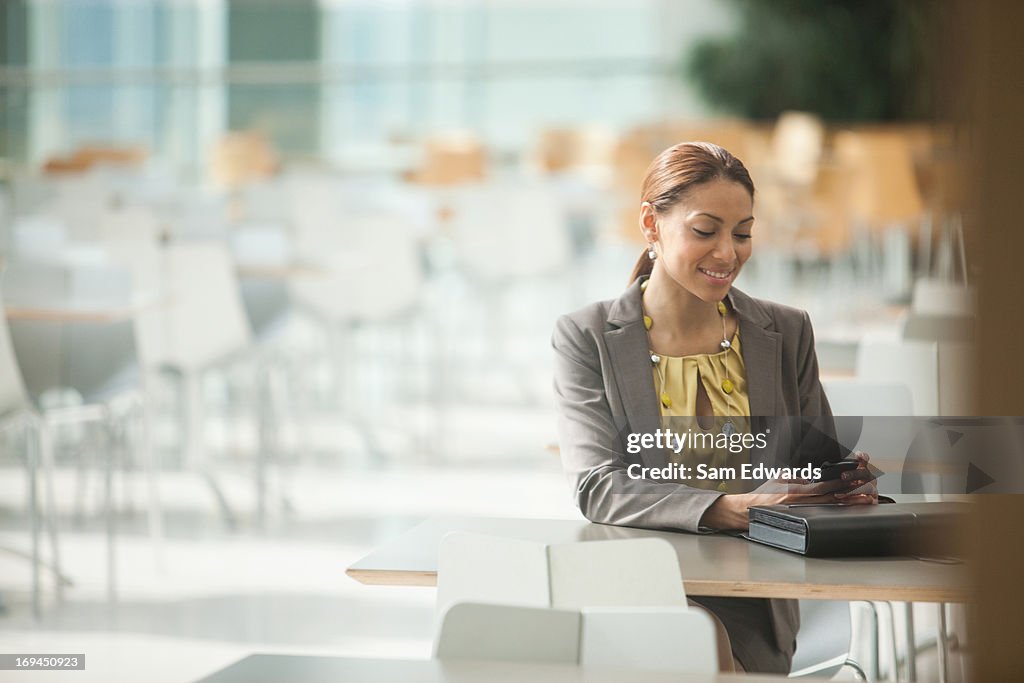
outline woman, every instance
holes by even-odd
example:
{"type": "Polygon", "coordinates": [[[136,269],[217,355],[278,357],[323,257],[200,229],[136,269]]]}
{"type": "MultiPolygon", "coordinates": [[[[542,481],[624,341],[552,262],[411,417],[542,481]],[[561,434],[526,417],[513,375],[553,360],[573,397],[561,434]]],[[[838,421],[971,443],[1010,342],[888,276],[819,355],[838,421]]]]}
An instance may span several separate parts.
{"type": "MultiPolygon", "coordinates": [[[[617,299],[593,304],[559,319],[553,337],[562,465],[575,483],[577,503],[586,518],[600,523],[695,532],[747,529],[747,507],[768,504],[831,502],[870,504],[878,499],[866,473],[867,455],[857,454],[861,467],[836,481],[781,480],[749,481],[736,476],[680,477],[674,481],[640,478],[631,463],[677,463],[695,472],[697,465],[724,467],[766,458],[789,465],[818,464],[835,457],[830,410],[819,380],[812,329],[805,312],[745,295],[732,286],[752,251],[754,186],[744,165],[725,149],[705,142],[675,144],[653,160],[643,183],[639,222],[647,247],[637,264],[629,288],[617,299]],[[674,424],[673,433],[761,434],[767,443],[745,442],[741,453],[720,446],[675,449],[643,442],[635,435],[652,434],[674,424]]],[[[799,618],[795,601],[742,598],[694,598],[717,618],[722,669],[789,673],[799,618]]]]}

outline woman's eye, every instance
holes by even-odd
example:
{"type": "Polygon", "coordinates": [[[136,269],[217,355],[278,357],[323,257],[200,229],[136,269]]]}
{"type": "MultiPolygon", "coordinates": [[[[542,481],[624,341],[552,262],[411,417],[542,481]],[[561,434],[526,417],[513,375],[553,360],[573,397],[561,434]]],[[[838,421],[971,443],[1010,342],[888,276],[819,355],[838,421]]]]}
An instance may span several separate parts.
{"type": "Polygon", "coordinates": [[[696,228],[692,228],[694,233],[701,237],[710,237],[715,234],[713,232],[705,231],[696,228]]]}
{"type": "Polygon", "coordinates": [[[743,240],[747,240],[752,239],[752,234],[737,234],[733,234],[735,238],[743,240]]]}

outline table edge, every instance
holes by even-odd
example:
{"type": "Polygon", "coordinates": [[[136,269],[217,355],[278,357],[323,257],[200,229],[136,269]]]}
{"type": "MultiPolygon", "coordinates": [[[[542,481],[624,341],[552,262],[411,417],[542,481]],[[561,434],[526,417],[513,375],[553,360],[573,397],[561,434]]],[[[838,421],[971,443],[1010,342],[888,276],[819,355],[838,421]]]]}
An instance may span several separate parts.
{"type": "MultiPolygon", "coordinates": [[[[687,595],[713,597],[736,597],[796,599],[847,600],[965,603],[971,602],[969,591],[965,589],[938,587],[876,586],[866,586],[862,584],[821,584],[763,581],[753,581],[740,584],[734,582],[698,579],[683,581],[687,595]]],[[[379,570],[351,567],[344,573],[363,585],[416,586],[433,587],[437,585],[437,571],[379,570]]]]}

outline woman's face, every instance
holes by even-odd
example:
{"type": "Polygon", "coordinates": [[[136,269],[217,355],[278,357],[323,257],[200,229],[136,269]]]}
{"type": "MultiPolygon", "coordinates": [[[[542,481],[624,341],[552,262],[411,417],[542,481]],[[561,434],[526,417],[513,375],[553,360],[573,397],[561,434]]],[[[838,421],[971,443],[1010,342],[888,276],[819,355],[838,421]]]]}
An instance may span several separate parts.
{"type": "Polygon", "coordinates": [[[647,203],[643,206],[641,217],[642,230],[649,242],[654,242],[658,257],[654,268],[660,268],[676,283],[703,301],[711,302],[723,300],[751,253],[752,247],[753,203],[751,196],[741,184],[730,180],[717,179],[697,186],[666,212],[655,214],[647,203]]]}

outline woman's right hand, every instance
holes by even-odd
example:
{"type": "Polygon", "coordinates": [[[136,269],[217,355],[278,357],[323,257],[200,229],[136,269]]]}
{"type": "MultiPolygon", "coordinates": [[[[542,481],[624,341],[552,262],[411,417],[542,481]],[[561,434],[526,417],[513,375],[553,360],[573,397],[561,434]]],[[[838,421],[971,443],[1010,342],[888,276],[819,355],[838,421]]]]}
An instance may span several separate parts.
{"type": "MultiPolygon", "coordinates": [[[[750,493],[721,495],[705,512],[699,523],[703,526],[719,529],[745,530],[749,527],[748,508],[754,506],[794,504],[873,504],[878,498],[857,488],[858,495],[846,495],[850,490],[850,482],[839,479],[830,481],[810,482],[802,480],[769,480],[750,493]]],[[[873,488],[873,484],[867,484],[873,488]]]]}

